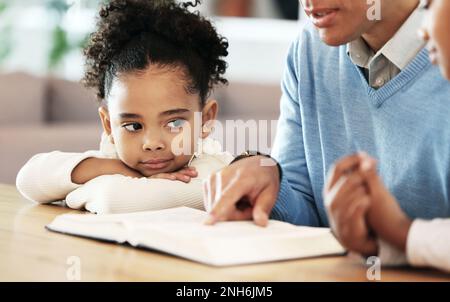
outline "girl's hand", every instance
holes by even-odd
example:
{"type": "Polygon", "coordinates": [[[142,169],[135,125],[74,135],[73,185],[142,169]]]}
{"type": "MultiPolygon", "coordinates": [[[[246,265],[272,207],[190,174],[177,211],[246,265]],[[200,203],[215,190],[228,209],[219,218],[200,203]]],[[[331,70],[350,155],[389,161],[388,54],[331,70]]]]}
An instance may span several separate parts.
{"type": "Polygon", "coordinates": [[[170,173],[161,173],[150,176],[150,178],[154,178],[171,180],[176,181],[176,180],[188,183],[190,182],[191,178],[194,178],[198,176],[198,174],[195,168],[193,167],[185,167],[180,170],[170,173]]]}
{"type": "Polygon", "coordinates": [[[362,162],[362,157],[359,153],[339,160],[330,172],[324,190],[324,199],[330,222],[331,227],[335,235],[342,245],[352,251],[366,256],[378,255],[378,248],[376,240],[372,235],[372,231],[367,222],[367,217],[371,203],[363,173],[360,169],[362,162]]]}
{"type": "Polygon", "coordinates": [[[365,177],[370,196],[371,202],[368,218],[369,225],[375,232],[377,236],[402,251],[406,251],[407,236],[412,222],[403,211],[400,207],[394,196],[388,191],[383,182],[374,168],[369,170],[365,177]]]}
{"type": "Polygon", "coordinates": [[[395,198],[384,185],[376,170],[376,161],[364,153],[345,158],[338,162],[330,174],[324,192],[324,199],[329,214],[331,226],[339,240],[346,248],[364,255],[377,253],[376,242],[370,232],[374,232],[377,237],[394,246],[400,250],[405,252],[408,233],[412,222],[401,209],[395,198]]]}
{"type": "MultiPolygon", "coordinates": [[[[79,163],[73,170],[71,176],[73,183],[79,184],[83,184],[99,176],[106,175],[111,175],[118,174],[130,177],[139,178],[145,177],[142,174],[135,170],[130,168],[118,159],[88,158],[79,163]]],[[[188,183],[193,177],[197,177],[197,171],[192,167],[186,167],[178,171],[171,173],[162,173],[154,175],[148,178],[157,178],[173,180],[179,180],[188,183]]]]}

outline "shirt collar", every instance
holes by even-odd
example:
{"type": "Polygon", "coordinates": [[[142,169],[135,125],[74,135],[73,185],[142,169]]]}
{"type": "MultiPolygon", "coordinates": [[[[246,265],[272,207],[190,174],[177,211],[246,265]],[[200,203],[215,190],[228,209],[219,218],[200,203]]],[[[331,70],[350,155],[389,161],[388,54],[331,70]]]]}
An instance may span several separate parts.
{"type": "Polygon", "coordinates": [[[403,70],[415,57],[425,45],[425,42],[419,37],[417,33],[421,26],[425,16],[425,11],[421,9],[416,9],[405,22],[392,38],[375,54],[361,37],[347,44],[347,52],[353,63],[361,67],[368,68],[372,60],[382,55],[386,58],[401,70],[403,70]]]}

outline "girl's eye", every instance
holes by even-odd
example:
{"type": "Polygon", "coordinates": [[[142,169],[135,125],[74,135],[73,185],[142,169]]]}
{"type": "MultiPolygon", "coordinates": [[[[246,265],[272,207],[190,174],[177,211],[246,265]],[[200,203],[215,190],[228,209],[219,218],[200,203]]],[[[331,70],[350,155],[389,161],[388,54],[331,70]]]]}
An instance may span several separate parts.
{"type": "Polygon", "coordinates": [[[128,123],[130,124],[126,124],[121,127],[125,128],[127,131],[131,132],[135,132],[141,129],[142,129],[142,125],[138,123],[128,123]]]}
{"type": "Polygon", "coordinates": [[[179,128],[183,126],[185,124],[186,120],[182,119],[176,119],[178,120],[174,120],[168,123],[167,126],[170,128],[179,128]]]}

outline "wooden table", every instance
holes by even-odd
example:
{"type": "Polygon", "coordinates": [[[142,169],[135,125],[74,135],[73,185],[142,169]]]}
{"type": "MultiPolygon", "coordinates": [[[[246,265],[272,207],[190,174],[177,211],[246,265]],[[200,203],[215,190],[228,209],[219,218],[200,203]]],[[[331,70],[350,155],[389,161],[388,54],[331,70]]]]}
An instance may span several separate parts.
{"type": "MultiPolygon", "coordinates": [[[[367,281],[367,268],[355,259],[347,257],[331,257],[222,268],[211,267],[166,255],[114,244],[106,243],[49,232],[43,227],[61,213],[76,212],[60,205],[38,205],[23,199],[13,186],[0,184],[0,281],[71,281],[67,276],[69,270],[73,267],[73,263],[68,263],[73,255],[79,259],[81,281],[367,281]]],[[[421,270],[408,268],[400,269],[381,269],[381,281],[450,281],[450,276],[433,270],[421,270]]]]}

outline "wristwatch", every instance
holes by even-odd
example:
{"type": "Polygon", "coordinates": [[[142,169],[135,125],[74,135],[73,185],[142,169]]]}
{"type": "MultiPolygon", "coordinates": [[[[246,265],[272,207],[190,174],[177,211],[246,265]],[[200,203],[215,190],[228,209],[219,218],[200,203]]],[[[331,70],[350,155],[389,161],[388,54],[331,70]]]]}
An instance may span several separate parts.
{"type": "MultiPolygon", "coordinates": [[[[261,153],[262,152],[256,151],[245,151],[245,152],[238,156],[232,161],[231,161],[230,165],[240,160],[245,158],[249,158],[255,156],[263,156],[269,158],[275,162],[277,166],[279,173],[279,179],[281,183],[282,177],[282,169],[279,163],[269,155],[261,153]]],[[[252,207],[251,204],[246,196],[245,196],[239,200],[235,205],[236,208],[241,211],[245,211],[247,209],[252,207]]]]}
{"type": "Polygon", "coordinates": [[[244,152],[231,161],[230,165],[240,160],[245,158],[249,158],[255,156],[263,156],[268,158],[272,160],[276,163],[279,173],[279,179],[281,183],[282,177],[282,169],[280,164],[274,159],[269,155],[267,154],[262,153],[258,151],[251,151],[249,150],[244,152]]]}

